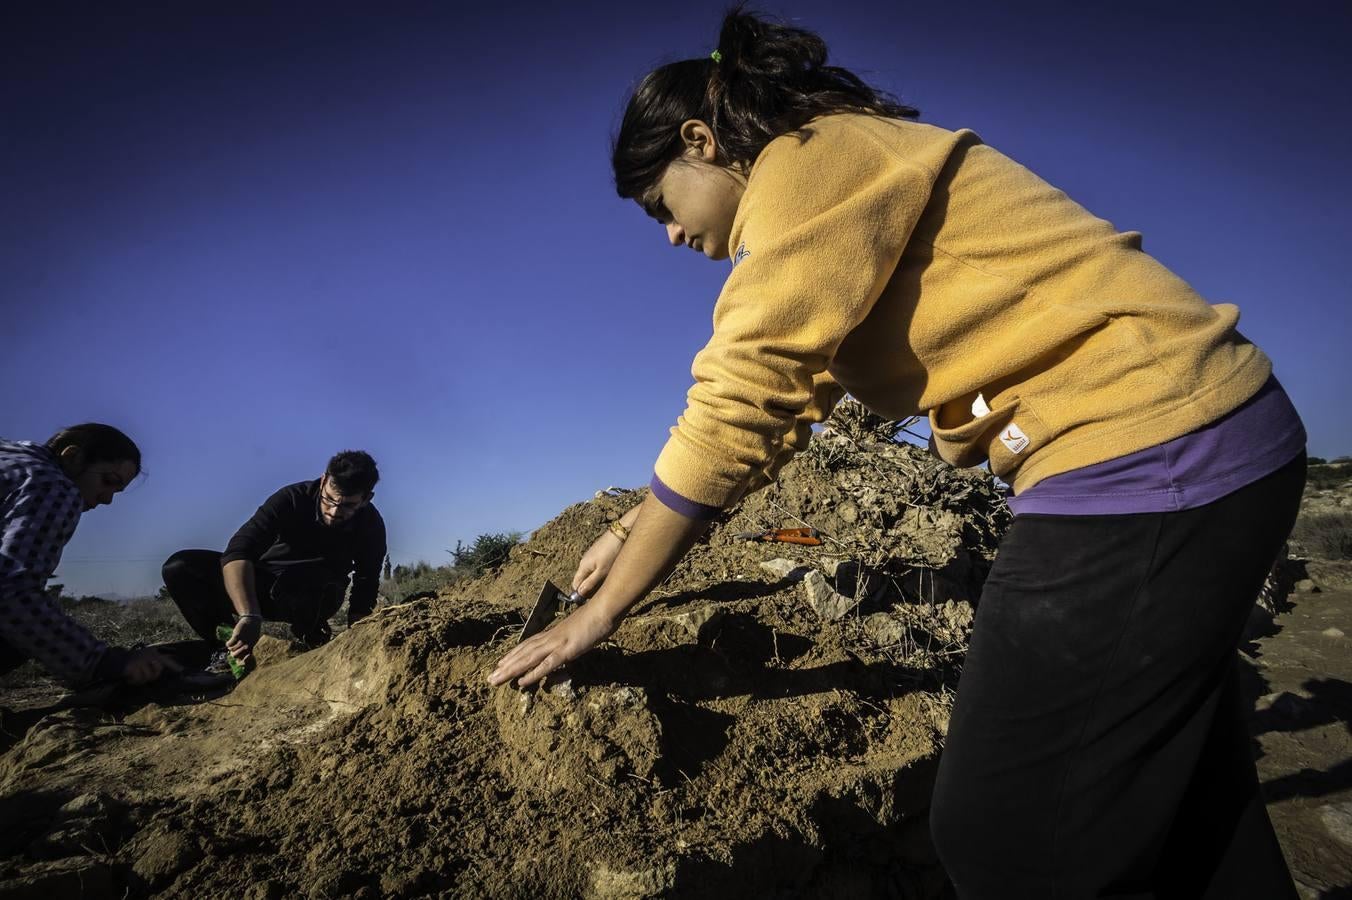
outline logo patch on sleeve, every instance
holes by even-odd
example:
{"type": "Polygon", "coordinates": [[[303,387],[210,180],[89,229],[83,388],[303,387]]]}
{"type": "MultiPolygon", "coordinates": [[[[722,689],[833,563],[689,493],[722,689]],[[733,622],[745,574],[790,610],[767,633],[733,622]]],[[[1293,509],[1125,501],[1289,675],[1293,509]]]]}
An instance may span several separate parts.
{"type": "Polygon", "coordinates": [[[1019,454],[1029,446],[1031,440],[1013,423],[1011,423],[999,433],[999,438],[1009,451],[1015,454],[1019,454]]]}
{"type": "Polygon", "coordinates": [[[733,257],[732,262],[733,268],[750,254],[750,252],[746,247],[745,243],[741,243],[737,249],[733,257]]]}

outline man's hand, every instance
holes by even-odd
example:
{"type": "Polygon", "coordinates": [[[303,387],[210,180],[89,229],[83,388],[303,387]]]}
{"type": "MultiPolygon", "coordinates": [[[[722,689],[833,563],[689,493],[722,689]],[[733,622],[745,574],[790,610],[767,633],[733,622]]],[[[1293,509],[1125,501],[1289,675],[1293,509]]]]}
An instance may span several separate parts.
{"type": "Polygon", "coordinates": [[[244,662],[250,655],[261,634],[262,622],[262,617],[247,616],[239,618],[230,637],[226,642],[226,647],[233,657],[240,662],[244,662]]]}
{"type": "Polygon", "coordinates": [[[519,678],[518,685],[523,687],[535,683],[548,674],[587,652],[613,633],[618,623],[605,616],[597,606],[582,605],[552,628],[532,637],[515,648],[501,659],[489,678],[490,684],[497,685],[519,678]]]}
{"type": "Polygon", "coordinates": [[[139,685],[151,682],[157,679],[166,671],[178,672],[182,671],[182,666],[153,648],[137,648],[131,651],[123,667],[122,678],[132,685],[139,685]]]}
{"type": "Polygon", "coordinates": [[[572,589],[584,597],[591,597],[607,576],[624,543],[617,535],[608,530],[598,537],[584,554],[572,579],[572,589]]]}

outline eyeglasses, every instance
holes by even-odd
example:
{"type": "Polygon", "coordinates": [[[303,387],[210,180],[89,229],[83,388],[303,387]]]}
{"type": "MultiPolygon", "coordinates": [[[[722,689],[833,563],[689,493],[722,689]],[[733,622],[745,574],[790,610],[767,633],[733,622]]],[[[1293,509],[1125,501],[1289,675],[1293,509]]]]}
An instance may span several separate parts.
{"type": "Polygon", "coordinates": [[[331,497],[326,490],[321,490],[319,496],[319,503],[326,509],[335,512],[339,510],[354,512],[362,507],[366,500],[364,496],[355,498],[331,497]]]}

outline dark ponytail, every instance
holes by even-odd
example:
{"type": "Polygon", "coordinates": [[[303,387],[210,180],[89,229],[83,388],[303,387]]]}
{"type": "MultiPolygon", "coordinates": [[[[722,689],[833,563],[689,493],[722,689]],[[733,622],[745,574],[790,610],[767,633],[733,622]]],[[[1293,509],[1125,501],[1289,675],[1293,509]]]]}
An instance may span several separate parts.
{"type": "Polygon", "coordinates": [[[85,423],[63,429],[48,439],[45,446],[59,456],[66,448],[74,446],[82,451],[85,464],[132,461],[138,475],[141,471],[141,452],[135,443],[116,427],[98,423],[85,423]]]}
{"type": "Polygon", "coordinates": [[[825,114],[854,111],[895,118],[915,118],[919,111],[871,87],[847,69],[827,65],[827,46],[817,34],[749,14],[736,7],[724,17],[715,56],[685,60],[662,66],[645,77],[631,96],[613,144],[612,159],[617,191],[622,198],[638,199],[655,184],[667,165],[684,151],[678,131],[681,122],[699,118],[712,128],[723,165],[750,164],[772,139],[801,130],[812,119],[825,114]]]}

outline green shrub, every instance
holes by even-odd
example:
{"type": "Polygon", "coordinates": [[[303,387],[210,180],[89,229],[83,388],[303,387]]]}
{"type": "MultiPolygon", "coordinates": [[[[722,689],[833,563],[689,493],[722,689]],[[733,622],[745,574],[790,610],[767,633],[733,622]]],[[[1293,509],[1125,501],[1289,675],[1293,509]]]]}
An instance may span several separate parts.
{"type": "Polygon", "coordinates": [[[476,576],[496,567],[506,561],[512,548],[521,542],[522,532],[480,534],[471,545],[465,547],[459,540],[454,550],[450,551],[456,569],[464,570],[476,576]]]}

